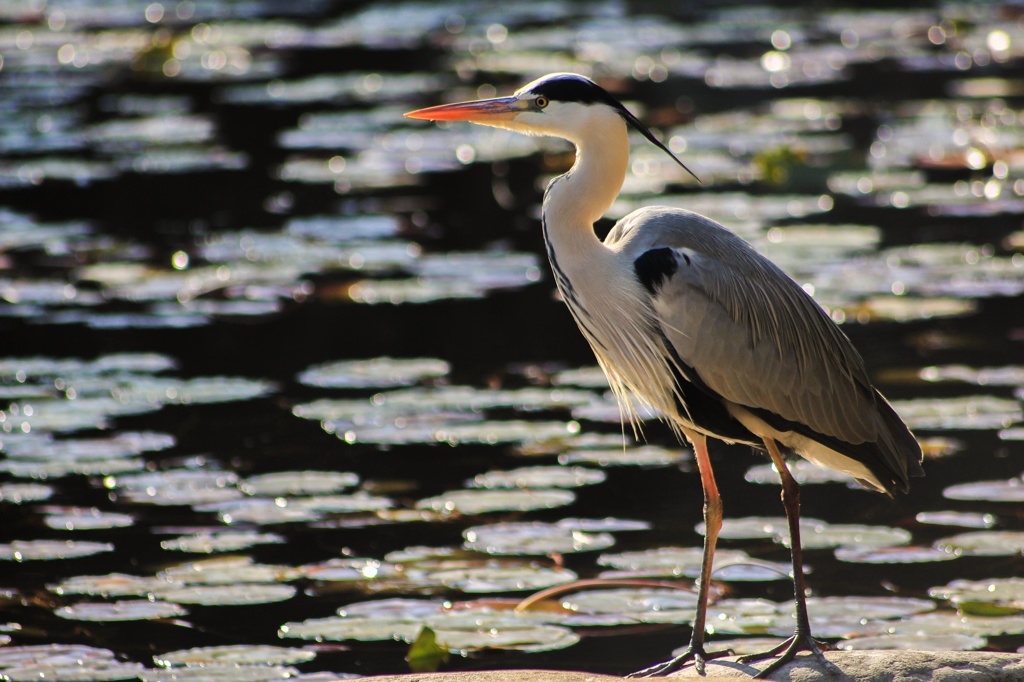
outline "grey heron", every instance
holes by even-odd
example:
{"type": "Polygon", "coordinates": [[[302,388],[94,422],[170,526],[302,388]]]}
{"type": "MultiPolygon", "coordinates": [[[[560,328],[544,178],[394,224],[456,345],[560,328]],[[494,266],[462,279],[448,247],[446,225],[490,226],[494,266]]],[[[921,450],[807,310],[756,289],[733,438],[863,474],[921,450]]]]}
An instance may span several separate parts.
{"type": "Polygon", "coordinates": [[[543,197],[542,230],[556,286],[601,366],[625,418],[637,420],[629,393],[660,412],[678,435],[692,443],[703,488],[705,532],[696,614],[689,646],[678,656],[634,674],[641,676],[666,675],[692,661],[702,673],[706,661],[730,652],[705,650],[705,617],[715,544],[722,522],[722,505],[705,442],[710,437],[766,451],[780,476],[790,535],[796,614],[795,634],[773,650],[744,657],[745,662],[778,657],[757,675],[766,676],[802,651],[810,651],[828,668],[834,670],[811,635],[806,605],[799,523],[799,489],[782,456],[783,448],[815,463],[843,472],[871,489],[891,495],[908,490],[908,477],[923,475],[921,446],[883,396],[872,385],[861,357],[843,332],[800,286],[745,241],[708,217],[678,208],[643,207],[621,219],[602,242],[593,228],[618,196],[629,165],[629,128],[635,129],[686,169],[685,165],[617,99],[594,82],[577,74],[559,73],[538,78],[510,96],[430,107],[405,114],[416,119],[471,122],[528,134],[560,137],[576,145],[576,158],[571,170],[551,181],[543,197]]]}

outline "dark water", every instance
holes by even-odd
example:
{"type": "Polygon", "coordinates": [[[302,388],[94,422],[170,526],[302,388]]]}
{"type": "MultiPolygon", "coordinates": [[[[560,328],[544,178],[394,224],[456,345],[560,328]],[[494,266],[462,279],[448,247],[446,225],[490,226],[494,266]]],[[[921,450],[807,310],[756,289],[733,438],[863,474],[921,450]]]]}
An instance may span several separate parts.
{"type": "MultiPolygon", "coordinates": [[[[564,145],[460,126],[438,127],[403,120],[403,110],[510,90],[548,71],[575,70],[598,78],[641,114],[704,181],[697,188],[640,139],[616,218],[636,206],[662,202],[706,212],[754,242],[814,293],[856,344],[877,382],[926,444],[928,476],[895,501],[831,481],[803,486],[803,514],[831,524],[861,524],[897,535],[877,545],[920,548],[878,563],[836,556],[872,543],[859,536],[805,552],[815,597],[920,598],[950,621],[918,626],[908,613],[886,616],[913,632],[963,634],[953,645],[1013,651],[1024,644],[1019,589],[1006,582],[1024,569],[1021,513],[1024,271],[1021,80],[1024,27],[1012,7],[920,4],[911,9],[744,7],[669,9],[658,3],[163,3],[50,3],[39,7],[0,2],[0,444],[5,649],[42,643],[104,647],[158,680],[152,656],[187,647],[272,644],[316,651],[315,660],[293,663],[304,674],[403,672],[407,644],[383,637],[315,642],[278,636],[282,625],[327,617],[344,605],[391,596],[458,601],[526,596],[531,588],[467,591],[435,575],[441,570],[517,568],[592,579],[610,568],[599,556],[662,547],[700,547],[700,484],[688,456],[678,463],[604,467],[605,481],[577,488],[571,505],[516,510],[522,499],[461,515],[431,501],[479,474],[561,462],[595,444],[621,453],[621,428],[602,386],[571,380],[550,391],[561,370],[593,366],[591,353],[553,292],[536,219],[544,183],[570,163],[564,145]],[[615,541],[602,551],[462,552],[465,529],[513,521],[557,522],[566,518],[642,521],[642,530],[592,527],[615,541]],[[69,589],[70,579],[116,573],[163,580],[165,589],[221,582],[294,591],[220,606],[221,595],[69,589]],[[303,372],[328,363],[377,358],[434,358],[448,364],[407,380],[422,393],[398,394],[400,381],[303,372]],[[149,618],[96,622],[72,608],[124,599],[181,607],[149,618]],[[173,541],[226,530],[275,534],[249,547],[181,552],[173,541]],[[1004,620],[963,622],[942,588],[957,580],[1000,580],[994,599],[964,598],[960,614],[1004,620]],[[227,555],[274,569],[207,580],[179,565],[227,555]],[[324,475],[279,488],[258,488],[261,473],[350,471],[359,478],[327,490],[324,475]],[[82,558],[42,558],[38,540],[108,543],[82,558]],[[323,563],[340,557],[359,579],[322,579],[323,563]],[[389,554],[412,547],[433,547],[437,563],[389,554]],[[973,481],[987,484],[963,496],[948,488],[973,481]],[[986,542],[949,538],[980,529],[986,542]],[[959,512],[935,524],[921,512],[959,512]]],[[[576,643],[534,652],[498,647],[451,658],[449,669],[547,667],[624,673],[664,657],[689,637],[688,626],[646,624],[629,615],[618,625],[558,621],[576,643]]],[[[728,519],[782,515],[777,486],[743,481],[760,456],[716,443],[711,448],[728,519]]],[[[887,631],[867,609],[846,616],[812,603],[819,634],[836,641],[887,631]]],[[[722,580],[725,598],[791,599],[788,579],[722,580]]],[[[760,539],[724,539],[720,546],[785,566],[789,551],[769,535],[760,539]]],[[[719,624],[719,639],[786,631],[743,615],[735,632],[719,624]]],[[[680,456],[667,428],[650,420],[646,440],[680,456]]]]}

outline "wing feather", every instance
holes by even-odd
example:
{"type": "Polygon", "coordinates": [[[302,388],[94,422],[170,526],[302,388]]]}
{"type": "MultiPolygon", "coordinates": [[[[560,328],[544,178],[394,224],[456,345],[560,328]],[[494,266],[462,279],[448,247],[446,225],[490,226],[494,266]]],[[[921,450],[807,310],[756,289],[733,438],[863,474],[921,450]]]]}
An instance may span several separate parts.
{"type": "Polygon", "coordinates": [[[819,433],[853,444],[877,441],[881,435],[873,389],[859,354],[830,318],[800,286],[740,238],[708,218],[683,210],[658,207],[640,210],[617,224],[604,243],[635,257],[655,248],[671,248],[677,255],[678,266],[652,296],[651,304],[667,338],[683,361],[697,372],[703,382],[725,399],[744,406],[767,410],[789,421],[803,424],[819,433]]]}

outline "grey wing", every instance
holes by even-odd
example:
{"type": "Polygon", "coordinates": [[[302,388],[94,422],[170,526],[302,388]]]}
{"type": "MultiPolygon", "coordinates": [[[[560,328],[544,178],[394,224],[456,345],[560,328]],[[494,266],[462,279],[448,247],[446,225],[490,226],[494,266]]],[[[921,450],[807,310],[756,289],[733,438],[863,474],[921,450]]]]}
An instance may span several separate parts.
{"type": "Polygon", "coordinates": [[[818,433],[854,444],[875,441],[881,436],[874,392],[859,354],[821,308],[790,278],[740,238],[706,217],[680,210],[649,209],[617,226],[606,242],[621,247],[627,258],[651,258],[650,253],[674,259],[674,272],[663,271],[659,281],[650,287],[652,307],[667,339],[683,362],[707,387],[725,399],[739,405],[766,410],[790,422],[805,425],[818,433]]]}

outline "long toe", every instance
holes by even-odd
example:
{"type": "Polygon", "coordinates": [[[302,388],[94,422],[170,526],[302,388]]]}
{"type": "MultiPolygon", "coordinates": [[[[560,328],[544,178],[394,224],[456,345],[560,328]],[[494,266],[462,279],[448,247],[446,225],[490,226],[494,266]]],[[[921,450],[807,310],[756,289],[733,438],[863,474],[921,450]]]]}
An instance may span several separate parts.
{"type": "Polygon", "coordinates": [[[773,662],[757,674],[756,678],[765,678],[795,658],[797,653],[806,651],[814,655],[825,670],[835,676],[842,676],[841,672],[836,666],[826,659],[822,651],[832,649],[828,644],[816,640],[808,634],[797,633],[769,651],[742,656],[739,661],[744,664],[768,658],[777,657],[773,662]]]}
{"type": "Polygon", "coordinates": [[[705,662],[711,660],[733,654],[732,650],[724,650],[707,653],[702,646],[695,646],[691,644],[683,653],[671,659],[627,675],[628,678],[639,678],[664,676],[681,669],[692,661],[697,671],[701,675],[705,674],[705,662]]]}

